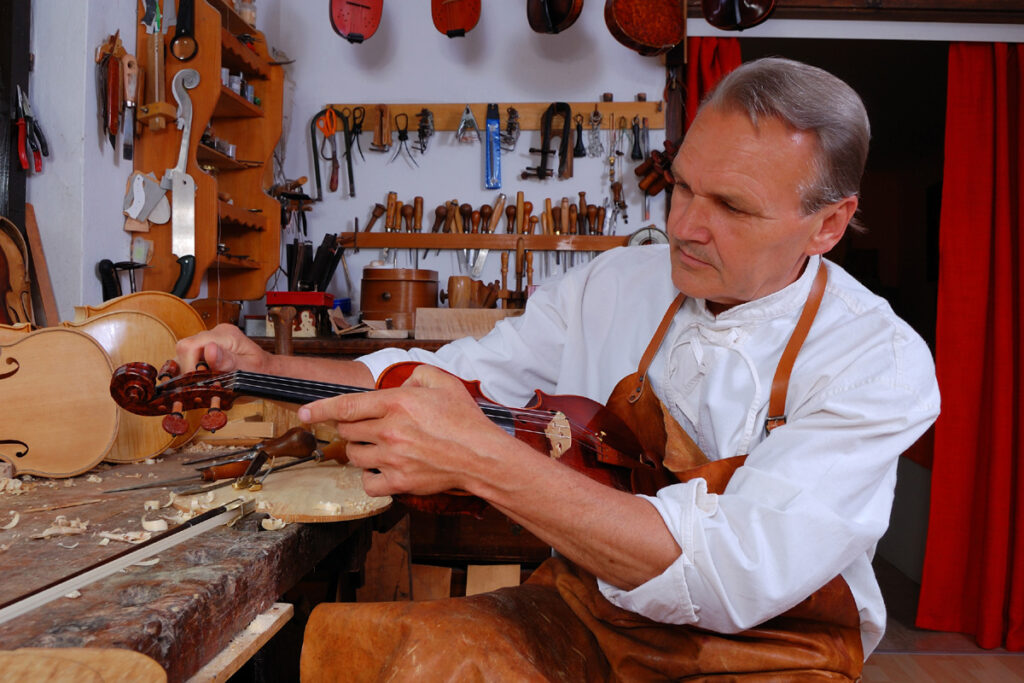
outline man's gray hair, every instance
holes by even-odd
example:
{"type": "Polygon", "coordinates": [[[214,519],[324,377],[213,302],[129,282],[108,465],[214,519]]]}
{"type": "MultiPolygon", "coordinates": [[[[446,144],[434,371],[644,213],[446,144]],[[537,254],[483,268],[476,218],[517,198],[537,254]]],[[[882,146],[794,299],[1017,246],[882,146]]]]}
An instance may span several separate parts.
{"type": "Polygon", "coordinates": [[[858,194],[868,152],[870,128],[866,111],[859,95],[845,82],[822,69],[789,59],[770,57],[745,63],[726,76],[707,97],[701,106],[745,111],[756,127],[759,117],[779,118],[797,130],[814,132],[818,142],[815,177],[809,186],[801,187],[802,207],[808,216],[827,205],[858,194]]]}

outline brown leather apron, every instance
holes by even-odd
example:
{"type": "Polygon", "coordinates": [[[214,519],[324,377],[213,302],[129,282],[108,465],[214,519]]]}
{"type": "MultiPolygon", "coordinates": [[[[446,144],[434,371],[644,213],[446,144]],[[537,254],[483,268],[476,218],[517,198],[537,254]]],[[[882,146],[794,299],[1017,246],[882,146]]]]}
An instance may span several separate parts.
{"type": "MultiPolygon", "coordinates": [[[[735,634],[720,634],[694,627],[658,623],[613,605],[600,593],[594,576],[558,556],[543,563],[524,585],[475,596],[420,602],[350,604],[326,603],[314,608],[306,628],[301,661],[302,681],[451,680],[581,680],[806,681],[847,681],[858,679],[863,663],[859,615],[848,585],[838,576],[794,608],[754,628],[735,634]]],[[[652,391],[645,391],[647,369],[683,300],[681,295],[670,307],[646,351],[637,372],[621,380],[607,405],[630,424],[648,453],[662,453],[656,473],[635,479],[638,491],[652,491],[671,482],[705,478],[710,492],[721,493],[746,455],[710,462],[665,410],[652,391]]],[[[828,278],[822,263],[800,319],[777,368],[769,405],[768,431],[784,423],[785,396],[793,363],[817,311],[828,278]]]]}

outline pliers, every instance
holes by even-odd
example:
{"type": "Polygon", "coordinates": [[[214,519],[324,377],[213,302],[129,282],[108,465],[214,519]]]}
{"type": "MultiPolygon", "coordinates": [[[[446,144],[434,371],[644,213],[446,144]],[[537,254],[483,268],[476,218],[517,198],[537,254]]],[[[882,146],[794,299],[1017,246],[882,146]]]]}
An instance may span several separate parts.
{"type": "Polygon", "coordinates": [[[29,156],[32,156],[34,171],[39,173],[42,169],[42,156],[49,156],[48,145],[41,129],[35,121],[28,98],[27,99],[20,85],[17,86],[18,96],[16,123],[18,130],[18,149],[22,170],[29,170],[30,166],[29,156]]]}

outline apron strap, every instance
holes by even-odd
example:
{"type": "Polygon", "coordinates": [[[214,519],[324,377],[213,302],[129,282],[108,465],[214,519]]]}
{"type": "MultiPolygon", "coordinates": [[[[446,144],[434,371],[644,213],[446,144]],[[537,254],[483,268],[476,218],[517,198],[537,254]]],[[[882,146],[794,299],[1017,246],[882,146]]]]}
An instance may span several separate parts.
{"type": "Polygon", "coordinates": [[[629,396],[628,401],[633,404],[639,399],[646,385],[646,373],[657,352],[666,333],[674,317],[686,299],[685,294],[680,293],[670,305],[646,349],[639,364],[636,376],[638,381],[636,386],[629,396]]]}
{"type": "Polygon", "coordinates": [[[799,351],[810,329],[820,305],[827,283],[827,271],[824,260],[822,260],[800,317],[780,359],[772,384],[768,412],[765,422],[766,434],[786,423],[785,406],[791,372],[799,351]]]}

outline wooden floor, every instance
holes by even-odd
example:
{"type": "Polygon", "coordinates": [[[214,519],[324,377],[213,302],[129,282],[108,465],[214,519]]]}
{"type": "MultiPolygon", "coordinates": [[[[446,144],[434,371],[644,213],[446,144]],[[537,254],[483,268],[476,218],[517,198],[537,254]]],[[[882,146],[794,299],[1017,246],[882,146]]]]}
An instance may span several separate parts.
{"type": "Polygon", "coordinates": [[[963,634],[928,631],[916,628],[914,624],[919,586],[883,560],[878,559],[875,564],[875,569],[884,593],[889,616],[885,637],[864,666],[863,683],[1013,683],[1024,682],[1024,653],[1009,653],[1002,649],[986,650],[979,648],[971,637],[963,634]]]}

